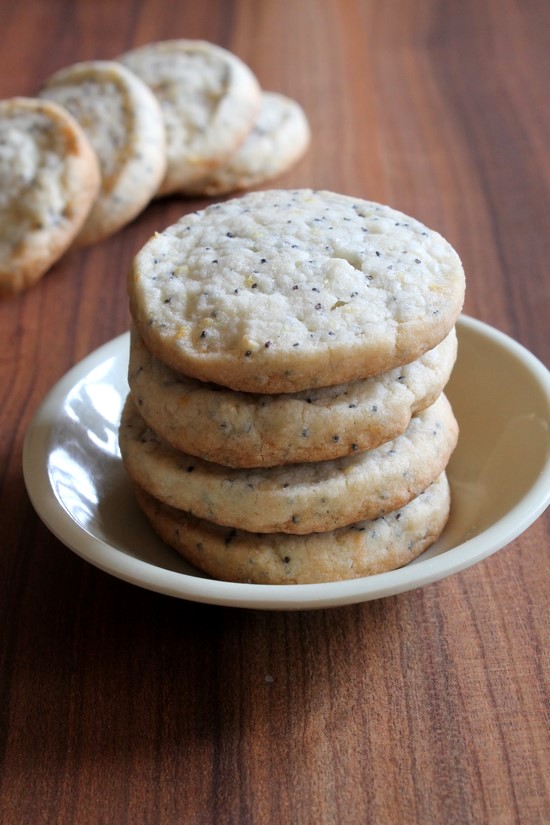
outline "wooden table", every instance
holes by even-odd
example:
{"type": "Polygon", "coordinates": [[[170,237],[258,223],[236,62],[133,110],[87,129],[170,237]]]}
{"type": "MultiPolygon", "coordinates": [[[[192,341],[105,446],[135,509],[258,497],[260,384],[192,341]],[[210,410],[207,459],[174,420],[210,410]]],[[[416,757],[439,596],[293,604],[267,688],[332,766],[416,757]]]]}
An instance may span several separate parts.
{"type": "MultiPolygon", "coordinates": [[[[192,604],[134,587],[97,570],[66,549],[39,521],[24,490],[21,463],[22,443],[29,421],[47,391],[75,362],[128,327],[125,275],[133,256],[150,234],[204,203],[174,198],[153,203],[131,226],[93,248],[68,253],[34,289],[0,305],[0,511],[0,820],[4,823],[122,824],[209,823],[499,823],[550,822],[548,707],[549,518],[543,517],[506,549],[471,569],[423,589],[361,605],[315,612],[271,613],[192,604]]],[[[311,122],[314,140],[306,158],[276,183],[281,186],[327,188],[392,204],[442,232],[459,249],[468,277],[466,312],[507,332],[548,363],[550,359],[548,241],[550,5],[544,0],[441,0],[262,0],[175,2],[171,0],[4,0],[0,8],[0,96],[31,95],[49,73],[76,60],[113,57],[134,45],[175,36],[207,39],[233,50],[251,66],[265,88],[286,92],[303,103],[311,122]]]]}

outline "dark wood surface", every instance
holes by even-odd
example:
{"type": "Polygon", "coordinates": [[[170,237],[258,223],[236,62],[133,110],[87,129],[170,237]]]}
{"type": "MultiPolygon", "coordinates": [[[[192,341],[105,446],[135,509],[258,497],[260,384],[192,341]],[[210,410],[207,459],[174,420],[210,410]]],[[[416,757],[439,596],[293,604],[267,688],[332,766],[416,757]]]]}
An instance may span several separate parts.
{"type": "MultiPolygon", "coordinates": [[[[125,584],[83,562],[54,538],[35,515],[23,486],[21,448],[31,416],[50,387],[78,360],[128,327],[125,276],[133,255],[150,234],[203,203],[175,198],[152,204],[131,226],[90,250],[69,252],[34,289],[0,305],[0,822],[131,825],[150,823],[461,823],[546,823],[550,821],[548,708],[550,571],[548,517],[543,517],[506,549],[467,571],[421,590],[363,605],[306,613],[267,613],[198,605],[165,597],[125,584]]],[[[465,311],[512,335],[545,362],[550,362],[548,277],[550,6],[545,0],[372,0],[262,0],[179,2],[172,0],[4,0],[0,6],[0,96],[31,95],[50,72],[76,60],[113,57],[134,45],[175,36],[203,38],[232,49],[251,66],[265,88],[285,92],[302,102],[312,123],[313,143],[306,158],[276,183],[281,186],[323,187],[392,204],[442,232],[459,250],[469,279],[465,311]]]]}

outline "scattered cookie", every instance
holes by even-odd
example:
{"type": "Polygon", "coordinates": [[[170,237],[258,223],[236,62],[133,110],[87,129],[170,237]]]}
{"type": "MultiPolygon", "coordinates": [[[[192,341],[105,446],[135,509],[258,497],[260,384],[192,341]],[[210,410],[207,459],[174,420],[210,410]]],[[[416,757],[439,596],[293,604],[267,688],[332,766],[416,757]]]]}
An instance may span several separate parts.
{"type": "Polygon", "coordinates": [[[159,189],[158,195],[187,191],[187,187],[224,162],[239,146],[252,128],[260,108],[261,90],[253,73],[239,58],[221,47],[203,41],[183,39],[152,43],[123,54],[119,60],[148,84],[159,100],[164,118],[166,130],[168,164],[165,178],[159,189]]]}
{"type": "Polygon", "coordinates": [[[54,74],[46,83],[40,93],[41,97],[53,100],[67,109],[81,125],[98,157],[102,180],[98,198],[77,240],[82,246],[94,243],[114,233],[141,212],[155,194],[164,176],[166,167],[164,124],[159,104],[148,86],[117,61],[89,61],[72,65],[54,74]]]}
{"type": "Polygon", "coordinates": [[[4,298],[30,286],[45,273],[70,245],[81,228],[98,194],[100,183],[100,175],[96,156],[82,129],[70,114],[53,102],[31,98],[17,97],[0,101],[0,297],[4,298]]]}
{"type": "Polygon", "coordinates": [[[187,216],[161,233],[156,233],[137,255],[129,282],[130,311],[148,350],[174,369],[190,376],[248,392],[284,393],[349,382],[378,374],[414,360],[443,340],[453,327],[463,303],[465,280],[460,259],[448,242],[421,223],[389,207],[329,192],[301,190],[254,192],[187,216]]]}
{"type": "Polygon", "coordinates": [[[141,415],[153,430],[176,449],[231,467],[255,467],[333,459],[353,452],[371,449],[403,433],[409,424],[411,416],[434,403],[448,381],[456,358],[457,342],[454,328],[441,343],[412,363],[366,380],[327,388],[314,389],[291,395],[269,395],[235,392],[213,384],[207,384],[175,372],[149,353],[138,333],[132,329],[128,378],[133,398],[141,415]]]}
{"type": "Polygon", "coordinates": [[[254,127],[239,149],[227,161],[204,178],[187,187],[187,193],[194,195],[218,196],[238,190],[247,189],[263,184],[284,173],[302,157],[310,142],[310,130],[307,118],[301,106],[293,100],[281,94],[270,92],[263,92],[260,113],[254,127]]]}
{"type": "Polygon", "coordinates": [[[447,399],[443,395],[430,407],[413,418],[405,433],[394,440],[372,450],[329,461],[258,469],[231,469],[193,457],[172,448],[145,425],[130,395],[122,414],[119,439],[122,458],[129,475],[137,484],[159,500],[212,522],[257,532],[283,532],[300,534],[332,530],[365,518],[375,518],[403,506],[433,482],[446,467],[457,440],[458,428],[447,399]]]}
{"type": "Polygon", "coordinates": [[[417,557],[439,537],[448,518],[450,503],[449,486],[444,472],[431,486],[404,507],[378,519],[360,522],[330,532],[296,536],[284,534],[256,534],[215,525],[163,504],[138,488],[136,493],[139,504],[153,528],[165,542],[179,552],[186,560],[211,576],[222,580],[263,584],[296,584],[330,582],[372,575],[401,567],[417,557]]]}

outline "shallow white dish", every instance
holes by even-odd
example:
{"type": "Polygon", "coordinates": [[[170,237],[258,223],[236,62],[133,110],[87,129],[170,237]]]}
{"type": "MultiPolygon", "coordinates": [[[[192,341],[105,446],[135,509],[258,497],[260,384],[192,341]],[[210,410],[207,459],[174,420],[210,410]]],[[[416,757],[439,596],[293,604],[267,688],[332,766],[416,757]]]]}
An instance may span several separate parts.
{"type": "Polygon", "coordinates": [[[28,430],[23,451],[24,478],[31,501],[45,524],[63,543],[96,566],[124,580],[164,594],[195,601],[261,609],[310,609],[355,603],[391,595],[434,582],[471,565],[497,551],[523,532],[543,511],[550,501],[550,373],[535,357],[509,337],[476,320],[464,316],[458,321],[459,357],[447,392],[462,430],[448,472],[453,494],[452,516],[441,538],[433,547],[405,568],[361,579],[323,584],[295,585],[255,585],[214,581],[190,566],[156,537],[135,503],[132,488],[122,466],[117,445],[118,418],[127,392],[128,333],[116,338],[87,357],[64,376],[43,401],[28,430]]]}

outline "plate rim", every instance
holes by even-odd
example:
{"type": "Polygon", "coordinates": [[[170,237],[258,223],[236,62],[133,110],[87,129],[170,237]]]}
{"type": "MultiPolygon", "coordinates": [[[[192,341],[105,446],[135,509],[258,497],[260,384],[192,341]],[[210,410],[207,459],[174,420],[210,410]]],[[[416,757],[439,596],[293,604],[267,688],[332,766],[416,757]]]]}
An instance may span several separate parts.
{"type": "MultiPolygon", "coordinates": [[[[507,545],[528,528],[544,511],[550,503],[550,460],[546,463],[535,482],[519,502],[486,530],[437,556],[394,570],[356,579],[325,583],[276,585],[228,582],[166,569],[144,560],[128,555],[91,533],[76,521],[55,494],[47,471],[48,439],[51,435],[60,401],[76,383],[109,358],[118,356],[121,348],[127,346],[130,332],[124,332],[99,347],[70,368],[47,393],[33,415],[25,435],[22,458],[24,482],[31,502],[37,514],[53,535],[72,551],[99,569],[131,584],[166,595],[190,601],[226,606],[271,610],[314,609],[358,603],[385,597],[421,587],[459,572],[488,557],[507,545]]],[[[550,410],[550,373],[538,358],[513,338],[486,323],[462,313],[456,323],[495,342],[519,360],[535,379],[545,396],[550,410]]]]}

